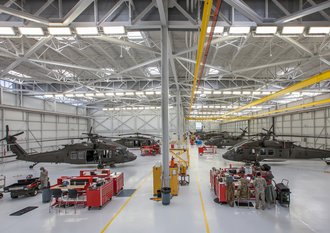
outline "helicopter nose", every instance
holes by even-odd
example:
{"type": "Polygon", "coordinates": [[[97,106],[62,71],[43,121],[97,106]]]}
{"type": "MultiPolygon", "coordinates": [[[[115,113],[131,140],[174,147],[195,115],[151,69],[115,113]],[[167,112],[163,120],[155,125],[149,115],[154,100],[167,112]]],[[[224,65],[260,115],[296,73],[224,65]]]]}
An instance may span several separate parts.
{"type": "Polygon", "coordinates": [[[223,158],[228,160],[228,156],[229,158],[228,153],[230,152],[226,152],[226,153],[222,155],[223,158]]]}
{"type": "Polygon", "coordinates": [[[130,161],[133,161],[137,159],[137,156],[135,154],[131,153],[130,154],[130,161]]]}

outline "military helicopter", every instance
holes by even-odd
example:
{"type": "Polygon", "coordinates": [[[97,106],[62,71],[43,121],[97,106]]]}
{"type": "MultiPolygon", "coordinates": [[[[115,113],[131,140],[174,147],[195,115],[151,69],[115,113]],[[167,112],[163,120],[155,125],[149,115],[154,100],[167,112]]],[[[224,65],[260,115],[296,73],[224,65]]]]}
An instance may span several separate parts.
{"type": "Polygon", "coordinates": [[[230,136],[227,132],[227,134],[220,135],[222,136],[213,137],[204,143],[206,145],[213,145],[219,147],[217,148],[221,148],[225,146],[232,146],[242,141],[244,141],[243,137],[248,133],[246,129],[247,129],[247,127],[243,130],[241,127],[242,132],[240,135],[236,136],[230,136]]]}
{"type": "Polygon", "coordinates": [[[29,154],[16,142],[17,140],[16,136],[23,134],[25,132],[20,132],[13,135],[9,135],[9,126],[6,124],[6,137],[2,138],[0,141],[6,140],[7,144],[7,151],[11,150],[16,155],[16,159],[26,161],[33,162],[35,163],[29,167],[32,168],[39,163],[58,163],[81,164],[98,164],[98,168],[101,169],[106,165],[113,166],[117,163],[126,163],[134,160],[138,157],[127,150],[128,148],[117,143],[113,142],[103,142],[98,135],[91,133],[92,127],[89,133],[87,133],[89,142],[84,142],[68,145],[64,145],[64,148],[58,150],[40,153],[29,154]]]}
{"type": "MultiPolygon", "coordinates": [[[[287,135],[275,135],[271,130],[273,126],[265,133],[257,134],[259,136],[264,135],[262,139],[255,140],[253,139],[243,141],[239,143],[232,147],[228,148],[228,150],[224,155],[223,153],[223,158],[227,160],[244,162],[249,163],[253,162],[256,165],[260,165],[259,161],[267,160],[278,161],[282,161],[290,159],[310,159],[317,158],[324,159],[330,157],[330,151],[326,150],[310,148],[302,147],[295,144],[291,141],[277,140],[276,139],[270,140],[270,136],[289,136],[287,135]]],[[[330,160],[324,160],[329,166],[330,164],[330,160]]],[[[295,137],[295,135],[290,135],[295,137]]]]}
{"type": "Polygon", "coordinates": [[[223,132],[219,132],[221,133],[214,131],[210,131],[212,132],[206,132],[203,134],[198,135],[199,140],[208,140],[212,138],[213,137],[228,137],[229,135],[229,133],[225,131],[223,132]]]}
{"type": "Polygon", "coordinates": [[[158,141],[157,141],[152,138],[156,137],[155,135],[138,133],[134,133],[130,134],[122,134],[118,136],[137,134],[136,135],[136,136],[123,137],[114,142],[125,146],[131,148],[139,147],[144,146],[152,146],[159,145],[158,141]],[[138,135],[146,135],[151,137],[146,137],[140,136],[138,135]]]}

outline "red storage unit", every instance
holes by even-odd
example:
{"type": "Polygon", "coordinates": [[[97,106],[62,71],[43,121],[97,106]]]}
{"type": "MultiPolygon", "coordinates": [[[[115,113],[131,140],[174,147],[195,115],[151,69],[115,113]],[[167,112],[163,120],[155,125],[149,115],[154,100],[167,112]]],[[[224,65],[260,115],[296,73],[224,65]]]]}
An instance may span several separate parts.
{"type": "Polygon", "coordinates": [[[118,172],[114,173],[111,173],[111,177],[113,181],[113,192],[115,195],[118,194],[119,191],[123,188],[124,184],[124,176],[123,172],[118,172]]]}
{"type": "Polygon", "coordinates": [[[89,210],[92,207],[99,207],[99,209],[109,200],[112,198],[113,194],[113,181],[111,178],[108,182],[101,186],[93,186],[88,188],[87,191],[87,204],[89,210]]]}

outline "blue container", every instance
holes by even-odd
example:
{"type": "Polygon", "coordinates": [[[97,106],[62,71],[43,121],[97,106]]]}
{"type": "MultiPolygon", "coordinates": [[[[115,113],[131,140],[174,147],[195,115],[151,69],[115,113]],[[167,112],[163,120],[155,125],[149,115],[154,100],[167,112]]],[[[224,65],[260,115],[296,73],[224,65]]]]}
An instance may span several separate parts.
{"type": "Polygon", "coordinates": [[[201,140],[197,140],[197,144],[200,145],[202,144],[202,141],[201,140]]]}

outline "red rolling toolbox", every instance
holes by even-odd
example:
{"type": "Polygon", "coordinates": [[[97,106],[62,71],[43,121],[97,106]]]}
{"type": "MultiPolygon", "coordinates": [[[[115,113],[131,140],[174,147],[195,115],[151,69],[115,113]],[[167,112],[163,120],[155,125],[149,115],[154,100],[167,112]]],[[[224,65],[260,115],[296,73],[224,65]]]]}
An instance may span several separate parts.
{"type": "Polygon", "coordinates": [[[87,190],[87,204],[89,210],[92,207],[99,207],[99,210],[109,199],[110,201],[113,195],[113,181],[111,178],[109,181],[104,184],[99,186],[97,185],[90,186],[87,190]]]}
{"type": "Polygon", "coordinates": [[[113,181],[113,192],[115,195],[119,193],[119,191],[123,188],[124,184],[124,176],[123,172],[118,172],[114,173],[111,173],[111,177],[113,181]]]}

